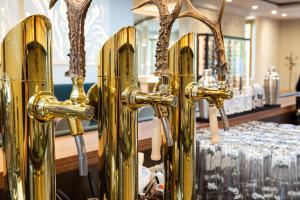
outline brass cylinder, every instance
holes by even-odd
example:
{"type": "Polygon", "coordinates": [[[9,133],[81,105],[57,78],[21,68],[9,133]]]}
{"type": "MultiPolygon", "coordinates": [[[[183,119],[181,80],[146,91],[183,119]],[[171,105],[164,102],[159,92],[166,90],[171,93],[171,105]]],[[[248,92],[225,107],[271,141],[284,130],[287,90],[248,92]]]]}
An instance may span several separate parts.
{"type": "Polygon", "coordinates": [[[25,19],[13,28],[6,36],[3,41],[1,48],[2,65],[0,69],[1,109],[1,128],[3,135],[4,169],[3,173],[5,181],[5,199],[14,200],[51,200],[55,199],[55,178],[54,131],[52,122],[42,123],[28,116],[27,105],[30,97],[41,91],[46,91],[53,92],[52,72],[51,37],[51,23],[45,16],[35,15],[25,19]]]}
{"type": "Polygon", "coordinates": [[[166,173],[165,177],[166,183],[164,199],[181,200],[195,200],[194,191],[195,163],[194,142],[195,132],[195,103],[185,95],[185,91],[190,89],[192,84],[195,83],[194,56],[194,34],[191,33],[184,36],[169,49],[169,66],[172,76],[170,80],[173,95],[178,97],[178,105],[176,108],[172,108],[171,123],[171,129],[173,134],[174,146],[165,153],[164,154],[164,160],[166,173]]]}
{"type": "Polygon", "coordinates": [[[135,65],[135,29],[132,27],[128,27],[121,30],[106,42],[100,53],[98,72],[98,89],[99,107],[98,117],[99,133],[98,137],[99,141],[99,150],[100,190],[100,200],[132,200],[137,199],[138,189],[137,150],[137,111],[122,101],[122,95],[128,88],[137,87],[138,83],[137,72],[137,68],[135,65]]]}

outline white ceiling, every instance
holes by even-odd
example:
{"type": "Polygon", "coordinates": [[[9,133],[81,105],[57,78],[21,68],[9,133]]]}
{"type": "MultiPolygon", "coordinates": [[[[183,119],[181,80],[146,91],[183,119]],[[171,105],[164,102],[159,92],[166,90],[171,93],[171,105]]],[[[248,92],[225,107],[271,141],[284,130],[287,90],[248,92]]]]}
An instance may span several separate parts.
{"type": "Polygon", "coordinates": [[[284,3],[295,2],[299,2],[299,0],[270,0],[271,2],[280,3],[284,3]]]}
{"type": "MultiPolygon", "coordinates": [[[[232,2],[227,4],[225,11],[226,12],[232,13],[245,16],[261,16],[279,19],[281,20],[288,19],[300,19],[300,1],[298,0],[268,0],[274,2],[276,2],[274,4],[266,1],[260,0],[232,0],[232,2]],[[276,3],[290,3],[293,2],[299,2],[299,4],[289,5],[277,5],[276,3]],[[275,15],[272,15],[271,12],[273,10],[277,10],[279,14],[275,15]],[[252,6],[257,4],[258,8],[259,9],[253,11],[252,6]],[[288,15],[284,19],[281,15],[284,13],[288,15]]],[[[193,2],[196,6],[217,10],[220,6],[221,0],[194,0],[193,2]]]]}

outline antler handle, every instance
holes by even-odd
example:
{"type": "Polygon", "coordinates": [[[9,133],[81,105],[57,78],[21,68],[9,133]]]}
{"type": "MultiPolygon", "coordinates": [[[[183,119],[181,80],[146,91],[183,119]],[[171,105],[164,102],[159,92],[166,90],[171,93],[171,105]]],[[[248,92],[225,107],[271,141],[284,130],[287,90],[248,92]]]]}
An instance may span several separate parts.
{"type": "Polygon", "coordinates": [[[176,6],[175,7],[171,14],[168,9],[168,0],[145,0],[140,3],[132,9],[137,9],[149,4],[153,4],[158,8],[159,12],[160,23],[159,38],[157,43],[156,52],[156,70],[155,75],[160,76],[169,76],[168,63],[168,50],[171,32],[173,24],[178,16],[181,10],[182,5],[182,1],[181,0],[177,0],[176,6]]]}
{"type": "Polygon", "coordinates": [[[217,57],[218,65],[215,69],[219,72],[217,73],[225,75],[227,71],[227,63],[226,59],[224,41],[223,37],[221,24],[223,15],[224,14],[225,4],[225,0],[222,0],[222,3],[218,18],[216,21],[211,20],[205,16],[200,13],[193,5],[190,0],[184,0],[187,6],[187,11],[183,12],[179,15],[180,19],[182,17],[192,17],[202,22],[210,28],[214,36],[215,40],[216,51],[217,57]]]}
{"type": "MultiPolygon", "coordinates": [[[[69,24],[69,32],[70,48],[70,52],[68,55],[70,59],[69,65],[70,63],[69,69],[66,73],[66,76],[73,77],[79,77],[84,78],[86,73],[85,68],[85,49],[84,24],[87,12],[92,0],[65,0],[67,7],[67,13],[69,24]]],[[[50,0],[50,9],[54,6],[57,0],[50,0]]]]}

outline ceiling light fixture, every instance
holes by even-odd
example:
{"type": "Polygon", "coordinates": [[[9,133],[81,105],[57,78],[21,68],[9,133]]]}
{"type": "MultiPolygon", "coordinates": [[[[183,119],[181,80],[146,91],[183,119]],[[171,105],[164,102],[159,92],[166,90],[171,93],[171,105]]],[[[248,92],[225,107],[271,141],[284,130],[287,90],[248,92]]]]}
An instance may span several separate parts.
{"type": "Polygon", "coordinates": [[[248,16],[247,15],[246,20],[254,20],[255,18],[255,16],[248,16]]]}
{"type": "Polygon", "coordinates": [[[272,10],[271,13],[273,15],[275,15],[279,12],[276,10],[272,10]]]}
{"type": "Polygon", "coordinates": [[[257,10],[258,8],[258,6],[257,5],[253,5],[252,8],[253,10],[257,10]]]}
{"type": "Polygon", "coordinates": [[[288,14],[284,13],[280,16],[285,17],[287,17],[287,15],[288,14]]]}
{"type": "Polygon", "coordinates": [[[231,2],[233,1],[231,0],[226,0],[226,2],[230,3],[231,2]]]}

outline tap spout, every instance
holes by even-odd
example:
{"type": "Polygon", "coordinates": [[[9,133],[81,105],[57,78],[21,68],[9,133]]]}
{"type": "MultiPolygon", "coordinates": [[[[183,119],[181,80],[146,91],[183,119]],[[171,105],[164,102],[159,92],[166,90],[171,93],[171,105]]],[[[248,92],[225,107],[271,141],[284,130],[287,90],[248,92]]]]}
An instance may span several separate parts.
{"type": "Polygon", "coordinates": [[[68,124],[70,131],[71,135],[74,136],[75,141],[77,149],[78,162],[79,174],[81,176],[88,176],[88,163],[87,159],[86,148],[83,136],[84,132],[84,128],[81,120],[73,118],[67,118],[68,124]]]}
{"type": "Polygon", "coordinates": [[[219,111],[222,119],[223,125],[224,130],[227,131],[229,130],[229,123],[228,118],[225,111],[224,107],[219,107],[219,111]]]}
{"type": "Polygon", "coordinates": [[[170,123],[167,117],[166,118],[165,116],[161,118],[163,129],[166,136],[167,142],[167,143],[169,147],[174,145],[174,143],[171,131],[170,124],[170,123]]]}
{"type": "Polygon", "coordinates": [[[78,154],[78,158],[79,174],[81,176],[88,176],[88,164],[87,157],[86,148],[84,140],[83,135],[77,135],[75,136],[74,136],[77,149],[78,154]]]}
{"type": "Polygon", "coordinates": [[[173,140],[171,131],[170,124],[167,117],[168,115],[168,107],[176,107],[178,102],[178,98],[176,96],[165,93],[160,92],[148,93],[141,92],[139,89],[134,87],[135,88],[129,88],[122,94],[122,98],[123,102],[124,103],[131,106],[132,107],[137,108],[144,105],[150,105],[153,107],[157,117],[161,119],[168,146],[173,146],[173,140]]]}

